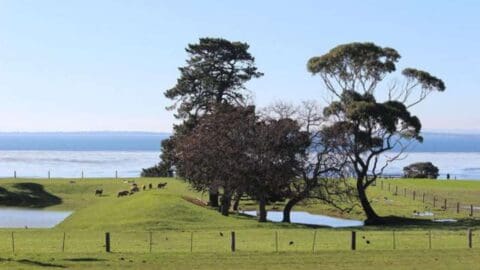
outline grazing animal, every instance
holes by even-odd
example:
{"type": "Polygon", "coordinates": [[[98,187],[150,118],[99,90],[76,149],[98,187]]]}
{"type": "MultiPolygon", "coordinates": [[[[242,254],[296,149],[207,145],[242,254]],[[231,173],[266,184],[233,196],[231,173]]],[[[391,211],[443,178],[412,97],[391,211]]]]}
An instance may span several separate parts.
{"type": "Polygon", "coordinates": [[[142,185],[142,189],[145,191],[146,190],[146,186],[144,185],[142,185]]]}
{"type": "Polygon", "coordinates": [[[223,237],[223,233],[221,232],[218,234],[223,237]]]}
{"type": "Polygon", "coordinates": [[[103,192],[103,189],[97,189],[95,192],[95,196],[98,196],[96,195],[101,196],[102,196],[103,192]]]}
{"type": "Polygon", "coordinates": [[[289,244],[289,245],[293,245],[294,243],[294,241],[290,241],[289,244]]]}
{"type": "Polygon", "coordinates": [[[158,189],[160,189],[164,188],[167,184],[166,182],[164,183],[159,183],[157,186],[158,189]]]}
{"type": "Polygon", "coordinates": [[[122,191],[118,192],[117,197],[117,198],[120,197],[129,195],[129,191],[127,190],[122,191]]]}
{"type": "Polygon", "coordinates": [[[148,185],[149,190],[150,189],[154,188],[153,187],[153,186],[150,182],[148,185]]]}
{"type": "Polygon", "coordinates": [[[136,186],[132,186],[130,190],[130,194],[131,192],[132,194],[136,192],[139,192],[139,188],[136,186]]]}

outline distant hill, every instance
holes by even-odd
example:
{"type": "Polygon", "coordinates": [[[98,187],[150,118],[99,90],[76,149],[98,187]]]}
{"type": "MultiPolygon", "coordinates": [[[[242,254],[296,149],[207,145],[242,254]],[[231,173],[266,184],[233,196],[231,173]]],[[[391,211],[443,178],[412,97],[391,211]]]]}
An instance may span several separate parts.
{"type": "Polygon", "coordinates": [[[141,132],[106,132],[101,131],[97,132],[0,132],[0,150],[43,150],[66,151],[160,151],[160,145],[161,141],[169,136],[169,133],[141,132]]]}

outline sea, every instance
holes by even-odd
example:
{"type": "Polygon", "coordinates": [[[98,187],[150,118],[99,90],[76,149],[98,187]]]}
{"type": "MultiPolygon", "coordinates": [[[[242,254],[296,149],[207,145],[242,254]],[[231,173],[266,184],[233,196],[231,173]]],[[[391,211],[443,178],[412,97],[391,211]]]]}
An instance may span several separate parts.
{"type": "MultiPolygon", "coordinates": [[[[8,132],[0,133],[0,177],[13,177],[15,173],[17,177],[40,178],[52,177],[56,178],[105,177],[138,177],[142,169],[155,165],[160,161],[160,144],[162,140],[168,137],[169,133],[139,132],[54,132],[40,133],[8,132]]],[[[412,145],[406,153],[402,155],[400,159],[392,163],[383,172],[388,175],[401,175],[404,167],[412,163],[430,161],[440,169],[440,178],[445,179],[448,173],[454,179],[480,180],[480,134],[430,133],[424,133],[424,142],[412,145]]]]}
{"type": "Polygon", "coordinates": [[[153,166],[160,161],[160,142],[170,135],[166,133],[132,132],[73,132],[65,133],[59,132],[37,133],[10,133],[0,133],[0,177],[19,177],[46,178],[49,174],[51,178],[110,177],[138,177],[142,169],[153,166]]]}

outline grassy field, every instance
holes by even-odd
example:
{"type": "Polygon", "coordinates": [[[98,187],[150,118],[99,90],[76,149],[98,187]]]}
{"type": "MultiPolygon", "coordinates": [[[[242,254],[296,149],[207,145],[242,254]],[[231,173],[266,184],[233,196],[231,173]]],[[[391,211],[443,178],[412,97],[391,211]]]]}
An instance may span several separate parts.
{"type": "MultiPolygon", "coordinates": [[[[207,196],[192,190],[183,182],[175,179],[145,179],[135,179],[139,186],[167,182],[167,188],[142,191],[131,196],[117,198],[118,191],[129,189],[128,179],[3,179],[0,183],[0,200],[4,205],[42,208],[50,210],[73,210],[73,214],[53,229],[0,229],[0,267],[11,268],[49,267],[95,268],[113,267],[148,268],[161,263],[162,269],[188,268],[193,269],[210,269],[221,261],[225,261],[229,269],[289,269],[293,267],[334,269],[367,268],[373,263],[393,269],[411,268],[407,258],[420,252],[432,254],[418,261],[418,267],[434,265],[436,269],[447,266],[451,268],[467,269],[470,261],[480,260],[480,256],[467,249],[467,228],[480,229],[478,219],[453,211],[446,211],[403,194],[403,188],[445,196],[454,201],[463,201],[480,204],[480,182],[460,181],[410,180],[384,180],[382,189],[380,183],[370,189],[369,194],[375,209],[382,215],[392,215],[411,218],[413,212],[426,210],[434,212],[436,217],[451,217],[461,219],[455,223],[424,223],[383,227],[357,228],[357,252],[350,252],[351,229],[312,228],[300,225],[266,223],[260,224],[252,218],[234,214],[226,218],[213,210],[193,204],[182,197],[188,197],[204,200],[207,196]],[[113,254],[105,254],[104,238],[107,231],[111,233],[112,248],[113,254]],[[230,249],[230,231],[236,231],[236,253],[232,255],[230,249]],[[95,189],[103,189],[104,196],[94,196],[95,189]],[[398,195],[392,195],[393,186],[398,186],[398,195]],[[449,255],[439,256],[441,252],[449,255]],[[462,258],[462,265],[457,258],[462,258]]],[[[294,209],[352,218],[364,218],[359,208],[347,214],[319,203],[312,201],[301,205],[294,209]]],[[[473,235],[473,247],[477,252],[480,247],[480,234],[475,231],[473,235]]],[[[244,201],[241,208],[248,209],[256,207],[249,201],[244,201]]],[[[278,204],[269,206],[275,208],[282,206],[278,204]]]]}

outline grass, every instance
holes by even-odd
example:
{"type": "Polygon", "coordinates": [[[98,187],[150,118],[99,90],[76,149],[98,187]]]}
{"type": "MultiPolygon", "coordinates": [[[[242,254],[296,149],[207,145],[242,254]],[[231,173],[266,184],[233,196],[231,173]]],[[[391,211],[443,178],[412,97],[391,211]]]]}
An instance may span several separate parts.
{"type": "MultiPolygon", "coordinates": [[[[373,264],[394,269],[410,268],[412,261],[407,258],[421,252],[430,256],[417,261],[419,268],[428,266],[437,269],[469,268],[480,256],[467,249],[466,228],[480,229],[479,221],[451,211],[446,211],[403,195],[401,188],[424,190],[455,200],[465,200],[472,203],[480,202],[480,182],[425,180],[385,180],[383,191],[379,184],[369,189],[369,194],[374,208],[382,215],[394,215],[411,219],[413,211],[431,210],[439,217],[465,218],[459,222],[450,224],[428,222],[405,226],[357,228],[357,252],[350,252],[350,229],[311,228],[306,226],[268,223],[260,224],[253,219],[240,215],[222,216],[214,210],[196,205],[185,200],[184,196],[204,200],[207,196],[192,190],[181,180],[163,178],[141,178],[135,180],[139,186],[167,182],[167,188],[142,191],[131,196],[117,198],[118,191],[128,189],[130,184],[124,179],[5,179],[0,181],[0,188],[10,199],[1,201],[10,206],[16,203],[20,206],[39,207],[50,210],[74,210],[73,214],[53,229],[0,229],[0,267],[11,269],[20,268],[100,268],[113,267],[179,269],[210,269],[220,265],[226,265],[228,269],[289,269],[294,268],[315,269],[365,269],[373,264]],[[104,239],[106,230],[111,233],[113,254],[105,254],[104,239]],[[230,249],[230,231],[236,231],[237,252],[232,255],[230,249]],[[399,186],[399,193],[396,197],[386,189],[388,183],[399,186]],[[94,196],[95,189],[103,189],[104,196],[94,196]],[[12,252],[12,231],[16,251],[12,252]],[[461,258],[464,264],[460,265],[457,258],[461,258]]],[[[337,215],[349,218],[364,218],[359,208],[349,213],[342,213],[333,208],[312,201],[307,204],[300,204],[294,210],[304,210],[314,213],[337,215]]],[[[480,234],[474,232],[473,245],[475,249],[480,247],[480,234]]],[[[255,207],[251,201],[242,202],[243,209],[255,207]]],[[[270,205],[273,209],[282,205],[270,205]]]]}
{"type": "Polygon", "coordinates": [[[397,250],[395,251],[328,251],[314,254],[303,252],[273,253],[272,252],[227,254],[203,253],[190,254],[186,253],[134,254],[129,253],[101,254],[82,253],[76,254],[61,254],[57,253],[45,254],[25,254],[17,256],[4,255],[0,257],[0,268],[7,269],[57,269],[65,268],[72,269],[103,269],[107,268],[118,269],[210,269],[247,269],[251,270],[262,269],[273,269],[277,270],[298,269],[370,269],[374,266],[379,269],[474,269],[478,267],[479,251],[457,250],[425,250],[420,256],[407,250],[397,250]]]}

